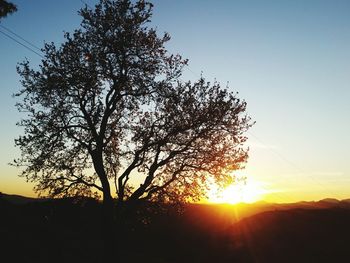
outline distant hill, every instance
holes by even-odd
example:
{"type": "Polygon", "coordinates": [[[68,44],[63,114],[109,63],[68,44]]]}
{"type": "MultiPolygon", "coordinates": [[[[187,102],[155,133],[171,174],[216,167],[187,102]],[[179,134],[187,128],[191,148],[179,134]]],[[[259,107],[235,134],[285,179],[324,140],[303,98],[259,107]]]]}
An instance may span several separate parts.
{"type": "Polygon", "coordinates": [[[222,229],[245,218],[253,216],[260,213],[271,211],[285,211],[295,209],[307,209],[311,210],[339,208],[350,209],[350,199],[340,201],[336,199],[327,198],[319,201],[314,201],[282,204],[278,204],[263,202],[259,202],[252,204],[246,204],[242,203],[237,205],[217,204],[187,204],[183,218],[189,222],[189,223],[205,229],[211,228],[212,229],[222,229]]]}
{"type": "Polygon", "coordinates": [[[233,251],[247,262],[349,262],[348,250],[350,241],[350,209],[336,208],[329,209],[295,209],[282,211],[264,212],[242,220],[226,230],[227,250],[228,254],[233,251]]]}
{"type": "MultiPolygon", "coordinates": [[[[196,221],[200,218],[207,217],[211,218],[210,221],[214,222],[217,220],[230,224],[234,223],[244,218],[266,211],[272,211],[287,210],[301,208],[313,209],[336,208],[350,208],[350,198],[348,199],[340,200],[332,198],[327,198],[317,201],[303,201],[295,203],[269,203],[264,201],[260,201],[252,204],[248,204],[242,203],[234,205],[228,204],[185,204],[185,218],[196,221]]],[[[26,204],[36,202],[49,201],[53,199],[45,198],[37,198],[21,196],[22,195],[7,194],[0,192],[0,199],[4,200],[13,204],[26,204]]]]}
{"type": "MultiPolygon", "coordinates": [[[[325,199],[315,202],[302,202],[291,204],[272,204],[261,202],[255,204],[225,205],[186,204],[182,213],[170,207],[165,207],[166,212],[143,214],[145,220],[137,221],[127,220],[123,234],[123,257],[127,263],[207,263],[211,262],[226,263],[236,262],[240,263],[307,262],[348,262],[350,238],[350,200],[325,199]]],[[[103,244],[101,238],[101,216],[100,203],[89,199],[78,202],[72,199],[39,199],[3,194],[0,197],[0,240],[1,258],[8,262],[99,262],[103,244]]]]}
{"type": "Polygon", "coordinates": [[[7,201],[13,204],[25,204],[33,202],[38,202],[46,200],[47,199],[37,198],[27,197],[19,195],[6,194],[1,192],[0,193],[0,199],[6,200],[7,201]]]}

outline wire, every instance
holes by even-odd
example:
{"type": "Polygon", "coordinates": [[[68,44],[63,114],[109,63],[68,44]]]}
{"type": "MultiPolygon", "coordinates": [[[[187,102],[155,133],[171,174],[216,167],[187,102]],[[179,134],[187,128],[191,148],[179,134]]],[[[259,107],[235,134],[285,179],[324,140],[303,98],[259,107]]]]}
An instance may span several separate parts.
{"type": "MultiPolygon", "coordinates": [[[[30,47],[23,43],[19,41],[10,35],[1,30],[0,29],[0,33],[1,33],[7,37],[30,51],[35,54],[41,57],[42,58],[44,58],[44,56],[36,51],[33,49],[35,49],[41,52],[41,49],[37,46],[29,41],[28,41],[10,29],[0,24],[0,28],[1,27],[18,38],[26,43],[31,46],[32,47],[30,47]]],[[[260,143],[284,161],[298,170],[305,174],[306,173],[292,162],[270,147],[267,147],[265,143],[263,142],[256,136],[250,132],[247,132],[253,137],[260,143]]],[[[309,178],[317,184],[328,190],[328,188],[324,187],[325,186],[316,180],[316,179],[311,176],[306,176],[309,178]]],[[[190,67],[186,67],[194,76],[198,77],[199,75],[194,72],[190,67]]],[[[90,8],[92,8],[91,5],[90,5],[83,0],[79,1],[90,8]]],[[[271,193],[271,194],[279,196],[281,199],[281,195],[287,195],[284,193],[275,194],[277,193],[271,193]]],[[[264,189],[268,191],[268,190],[264,188],[264,189]]]]}
{"type": "Polygon", "coordinates": [[[44,58],[44,56],[31,48],[24,44],[19,41],[8,34],[4,32],[1,29],[0,32],[1,33],[10,39],[14,41],[20,45],[24,47],[30,51],[34,53],[42,58],[44,58]]]}
{"type": "Polygon", "coordinates": [[[0,28],[1,27],[15,36],[25,42],[32,47],[36,49],[41,52],[41,48],[40,48],[34,44],[29,41],[28,41],[16,33],[10,29],[0,24],[0,28]]]}

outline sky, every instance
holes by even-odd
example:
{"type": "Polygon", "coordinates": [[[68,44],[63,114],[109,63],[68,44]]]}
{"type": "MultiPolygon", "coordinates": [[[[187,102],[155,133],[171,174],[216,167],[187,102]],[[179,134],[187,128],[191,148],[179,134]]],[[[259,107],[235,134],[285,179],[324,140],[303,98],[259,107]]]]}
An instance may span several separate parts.
{"type": "MultiPolygon", "coordinates": [[[[155,0],[154,13],[151,25],[160,33],[169,32],[172,38],[167,45],[168,50],[189,59],[189,67],[185,70],[182,80],[195,80],[202,74],[209,81],[219,81],[224,87],[228,83],[231,90],[239,92],[239,97],[248,102],[248,113],[256,123],[248,133],[249,159],[245,169],[236,174],[247,177],[247,185],[259,192],[264,200],[274,202],[293,202],[303,200],[316,200],[332,197],[340,199],[350,198],[350,102],[350,1],[332,0],[327,1],[249,0],[209,0],[155,0]]],[[[21,154],[14,146],[14,140],[23,131],[14,124],[21,118],[14,105],[16,101],[11,95],[20,89],[19,77],[16,72],[16,64],[27,57],[33,65],[38,65],[40,57],[0,33],[0,121],[1,125],[0,148],[0,192],[34,196],[32,185],[16,175],[21,171],[7,164],[21,154]]],[[[80,26],[80,18],[76,12],[85,5],[80,0],[40,1],[13,0],[19,11],[1,20],[1,24],[37,46],[42,47],[44,42],[61,43],[64,30],[69,32],[80,26]]],[[[84,0],[89,6],[94,6],[95,0],[84,0]]]]}

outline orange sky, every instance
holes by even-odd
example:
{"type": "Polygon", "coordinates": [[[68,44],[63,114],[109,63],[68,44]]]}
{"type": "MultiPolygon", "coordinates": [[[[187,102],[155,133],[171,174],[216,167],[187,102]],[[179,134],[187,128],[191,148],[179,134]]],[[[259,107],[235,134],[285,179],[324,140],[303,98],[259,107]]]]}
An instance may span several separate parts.
{"type": "MultiPolygon", "coordinates": [[[[167,31],[173,37],[167,47],[173,53],[179,53],[189,60],[189,68],[184,71],[183,79],[196,80],[201,73],[210,81],[216,80],[239,92],[239,96],[247,101],[249,115],[257,122],[247,135],[250,157],[245,170],[238,173],[247,177],[255,190],[246,190],[247,194],[256,190],[256,195],[270,202],[293,202],[303,200],[317,200],[329,197],[344,199],[350,197],[350,142],[349,138],[350,130],[349,114],[350,110],[350,51],[350,1],[257,1],[205,1],[173,1],[155,0],[153,24],[160,32],[167,31]]],[[[0,192],[33,196],[32,185],[17,177],[18,170],[7,165],[20,154],[13,141],[21,132],[14,124],[22,117],[16,110],[11,95],[19,89],[19,78],[15,70],[16,64],[26,57],[35,65],[39,63],[40,57],[0,34],[1,61],[0,120],[2,125],[0,140],[0,192]]],[[[71,31],[78,26],[80,20],[76,12],[83,4],[79,1],[12,1],[18,5],[19,11],[1,21],[2,24],[41,48],[43,41],[61,42],[63,30],[71,31]]],[[[239,198],[233,194],[232,199],[250,199],[241,193],[239,198]]],[[[91,6],[96,0],[86,0],[91,6]]]]}

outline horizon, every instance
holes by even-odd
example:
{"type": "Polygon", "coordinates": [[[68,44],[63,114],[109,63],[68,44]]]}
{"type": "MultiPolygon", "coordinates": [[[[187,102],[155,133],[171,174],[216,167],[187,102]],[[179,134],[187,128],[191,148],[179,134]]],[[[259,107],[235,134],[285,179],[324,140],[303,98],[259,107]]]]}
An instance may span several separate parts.
{"type": "MultiPolygon", "coordinates": [[[[294,202],[277,202],[265,201],[264,199],[260,199],[252,202],[212,202],[208,200],[203,200],[196,202],[188,202],[183,205],[195,205],[222,206],[233,207],[246,206],[265,205],[263,204],[270,205],[289,205],[307,203],[316,203],[323,202],[330,203],[337,202],[341,203],[342,202],[346,202],[346,203],[350,202],[350,198],[340,199],[335,198],[331,197],[324,197],[326,198],[315,200],[301,200],[294,202]]],[[[37,196],[27,196],[19,194],[0,192],[0,199],[4,194],[4,196],[17,197],[26,199],[51,200],[55,200],[75,198],[77,197],[55,197],[41,196],[43,197],[37,196]]],[[[99,202],[103,199],[98,199],[92,198],[99,202]]],[[[91,198],[89,197],[83,197],[84,198],[91,198]]]]}
{"type": "MultiPolygon", "coordinates": [[[[157,28],[157,33],[168,32],[172,38],[167,46],[170,52],[178,53],[189,59],[189,66],[182,75],[183,80],[196,80],[201,74],[212,82],[216,80],[223,84],[229,83],[230,90],[239,92],[239,97],[248,103],[248,113],[256,123],[247,134],[250,149],[249,158],[245,169],[237,172],[238,177],[247,177],[247,184],[239,189],[233,187],[223,199],[233,202],[253,200],[275,203],[291,203],[332,198],[342,200],[350,198],[349,138],[350,123],[346,121],[350,112],[348,100],[350,96],[350,53],[348,49],[350,45],[350,1],[297,1],[293,2],[287,1],[223,1],[219,4],[212,1],[158,1],[154,1],[154,10],[151,25],[157,28]]],[[[32,65],[39,65],[40,57],[0,34],[0,47],[3,52],[0,68],[2,75],[0,99],[2,131],[1,135],[0,192],[36,197],[32,189],[33,185],[18,177],[19,170],[7,164],[20,155],[13,142],[23,131],[14,125],[23,116],[16,111],[11,95],[20,89],[19,79],[14,66],[27,57],[32,65]]],[[[76,13],[83,5],[81,1],[34,1],[12,0],[19,7],[17,12],[1,20],[1,24],[41,48],[44,41],[61,43],[64,31],[70,32],[79,26],[80,18],[76,13]]],[[[86,0],[87,5],[93,6],[96,1],[86,0]]]]}

